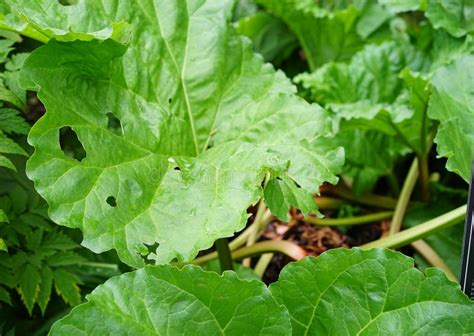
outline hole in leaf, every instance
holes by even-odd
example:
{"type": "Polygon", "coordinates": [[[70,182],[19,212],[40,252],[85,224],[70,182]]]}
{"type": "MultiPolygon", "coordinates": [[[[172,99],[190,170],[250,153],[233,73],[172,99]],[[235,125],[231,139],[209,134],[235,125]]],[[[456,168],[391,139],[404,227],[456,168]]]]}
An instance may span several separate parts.
{"type": "Polygon", "coordinates": [[[109,196],[108,198],[107,196],[106,202],[112,207],[116,207],[117,205],[116,198],[113,196],[109,196]]]}
{"type": "Polygon", "coordinates": [[[121,123],[119,119],[111,112],[109,112],[108,114],[107,112],[108,121],[107,126],[110,131],[118,135],[123,135],[123,132],[121,123]]]}
{"type": "Polygon", "coordinates": [[[61,149],[65,155],[74,159],[80,162],[86,157],[86,152],[76,133],[72,128],[68,126],[63,126],[59,131],[59,135],[60,145],[61,149]]]}

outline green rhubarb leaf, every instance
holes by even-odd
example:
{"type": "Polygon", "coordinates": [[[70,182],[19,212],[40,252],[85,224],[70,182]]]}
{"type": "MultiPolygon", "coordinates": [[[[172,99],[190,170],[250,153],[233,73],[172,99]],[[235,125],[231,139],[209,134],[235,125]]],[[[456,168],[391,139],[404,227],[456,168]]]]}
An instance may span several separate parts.
{"type": "Polygon", "coordinates": [[[265,201],[271,212],[277,216],[282,221],[288,221],[288,208],[291,206],[295,207],[301,210],[303,214],[308,214],[317,210],[313,195],[305,190],[299,187],[290,179],[284,177],[270,180],[265,187],[264,194],[265,192],[265,201]]]}
{"type": "Polygon", "coordinates": [[[257,2],[263,6],[286,23],[298,38],[307,58],[310,69],[314,70],[324,64],[331,61],[344,61],[349,59],[361,47],[362,39],[357,33],[356,28],[356,23],[359,11],[353,6],[343,9],[337,5],[332,12],[332,8],[327,9],[323,6],[319,7],[313,0],[288,1],[258,0],[257,2]]]}
{"type": "Polygon", "coordinates": [[[456,0],[428,0],[425,11],[428,18],[435,29],[442,28],[449,32],[452,35],[456,37],[460,37],[474,31],[474,4],[472,1],[456,0]]]}
{"type": "Polygon", "coordinates": [[[457,59],[452,63],[437,70],[432,77],[433,91],[429,104],[428,114],[430,118],[439,121],[438,132],[434,141],[437,145],[438,156],[447,158],[446,168],[456,173],[469,182],[471,171],[471,165],[474,155],[473,151],[474,147],[474,93],[471,88],[474,78],[474,55],[465,55],[457,59]]]}
{"type": "MultiPolygon", "coordinates": [[[[233,269],[239,278],[245,280],[250,280],[254,279],[258,280],[260,279],[256,273],[254,272],[252,268],[246,267],[244,266],[240,263],[234,262],[233,265],[233,269]]],[[[220,264],[219,260],[212,260],[202,266],[203,270],[207,271],[211,271],[220,274],[222,273],[220,264]]]]}
{"type": "Polygon", "coordinates": [[[316,258],[310,257],[286,266],[281,273],[278,281],[270,286],[270,290],[279,303],[284,305],[290,313],[294,335],[387,335],[444,334],[455,335],[474,333],[474,304],[461,292],[458,284],[448,280],[442,271],[432,268],[423,273],[414,268],[413,260],[400,253],[382,249],[376,249],[365,251],[358,249],[336,249],[325,253],[316,258]]]}
{"type": "MultiPolygon", "coordinates": [[[[115,248],[123,261],[134,266],[144,265],[141,254],[146,254],[146,246],[153,246],[148,257],[159,263],[166,263],[176,258],[182,261],[192,259],[200,250],[209,248],[217,238],[231,236],[245,226],[248,215],[246,209],[263,195],[262,182],[268,172],[276,177],[283,174],[308,192],[315,192],[324,181],[337,182],[336,174],[342,161],[342,150],[326,147],[325,137],[331,135],[332,125],[326,113],[318,105],[310,105],[294,95],[295,89],[288,79],[253,53],[251,43],[239,36],[230,24],[232,1],[162,2],[125,2],[115,0],[102,9],[90,2],[80,2],[79,7],[69,6],[61,15],[77,23],[70,31],[95,37],[86,21],[78,25],[77,11],[100,27],[112,22],[132,22],[130,43],[126,46],[112,40],[62,42],[52,41],[32,53],[21,73],[22,84],[37,91],[48,112],[31,129],[28,140],[36,149],[28,163],[27,172],[38,191],[48,202],[52,219],[57,223],[82,230],[84,234],[83,245],[98,253],[115,248]],[[62,150],[59,137],[66,132],[73,133],[85,158],[62,150]]],[[[21,12],[30,13],[39,28],[63,7],[56,2],[50,4],[55,10],[37,13],[31,1],[21,1],[21,12]]]]}
{"type": "Polygon", "coordinates": [[[422,0],[378,0],[379,5],[380,4],[389,10],[394,13],[398,13],[403,12],[419,10],[420,9],[422,0]]]}
{"type": "Polygon", "coordinates": [[[99,2],[86,4],[84,1],[78,1],[77,5],[73,6],[65,6],[56,0],[29,1],[25,0],[9,0],[3,1],[0,5],[0,28],[12,29],[23,35],[45,42],[52,38],[62,41],[83,40],[99,39],[103,40],[110,38],[122,41],[127,41],[130,27],[125,21],[108,21],[107,14],[114,10],[114,6],[104,6],[99,2]],[[87,10],[88,6],[94,7],[94,11],[87,10]],[[98,19],[99,14],[102,18],[98,19]]]}
{"type": "Polygon", "coordinates": [[[474,52],[474,39],[471,35],[461,38],[456,38],[452,36],[444,30],[437,30],[433,32],[433,43],[432,48],[430,51],[432,62],[430,70],[432,72],[443,66],[448,64],[457,58],[470,53],[474,52]]]}
{"type": "Polygon", "coordinates": [[[298,42],[295,36],[282,21],[269,14],[263,12],[259,12],[253,15],[243,18],[236,24],[236,28],[239,33],[251,39],[254,47],[255,52],[261,54],[266,62],[270,62],[277,66],[290,56],[294,49],[298,46],[298,42]]]}
{"type": "Polygon", "coordinates": [[[395,138],[374,130],[358,129],[338,133],[333,140],[335,145],[343,146],[346,152],[345,159],[344,174],[353,178],[352,190],[358,195],[373,188],[379,178],[390,174],[393,170],[394,165],[400,157],[408,152],[408,149],[395,138]]]}
{"type": "Polygon", "coordinates": [[[354,1],[354,5],[358,8],[360,15],[356,25],[356,31],[363,39],[367,39],[387,22],[393,15],[390,11],[380,5],[376,1],[368,0],[362,0],[360,1],[354,1]]]}
{"type": "Polygon", "coordinates": [[[53,325],[50,335],[116,334],[125,331],[130,334],[149,335],[165,335],[169,334],[184,335],[286,335],[292,333],[287,311],[278,305],[262,282],[255,280],[242,280],[233,272],[226,272],[221,276],[213,272],[205,272],[198,267],[186,266],[181,270],[167,265],[149,267],[108,280],[105,284],[98,287],[87,297],[88,302],[73,309],[71,313],[53,325]]]}
{"type": "Polygon", "coordinates": [[[369,128],[377,129],[390,134],[396,133],[389,123],[398,123],[411,117],[413,113],[404,101],[404,88],[400,73],[405,67],[415,70],[421,70],[426,67],[426,60],[410,46],[393,42],[386,42],[380,45],[368,45],[353,57],[350,63],[330,63],[310,74],[305,73],[296,77],[295,81],[299,83],[310,92],[312,100],[319,102],[344,119],[363,119],[372,120],[380,114],[387,113],[389,118],[385,123],[382,116],[379,124],[369,128]]]}
{"type": "Polygon", "coordinates": [[[14,40],[7,39],[3,39],[1,40],[0,41],[0,63],[4,63],[6,60],[8,55],[13,49],[12,47],[15,42],[14,40]]]}
{"type": "Polygon", "coordinates": [[[411,150],[417,153],[425,153],[429,123],[426,116],[427,95],[429,95],[427,79],[412,70],[423,70],[428,66],[425,58],[408,45],[391,42],[386,42],[380,45],[368,45],[354,56],[350,63],[329,63],[312,73],[299,75],[294,79],[306,90],[310,100],[320,103],[333,113],[340,130],[334,140],[337,145],[342,145],[346,151],[346,162],[345,173],[354,178],[354,188],[358,193],[371,188],[378,178],[392,171],[393,165],[401,156],[411,150]]]}

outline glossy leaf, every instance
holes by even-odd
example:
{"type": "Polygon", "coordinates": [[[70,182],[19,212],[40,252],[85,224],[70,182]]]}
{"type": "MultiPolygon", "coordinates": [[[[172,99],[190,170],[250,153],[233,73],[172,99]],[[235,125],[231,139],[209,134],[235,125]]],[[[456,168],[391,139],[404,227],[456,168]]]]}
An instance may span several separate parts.
{"type": "Polygon", "coordinates": [[[236,28],[239,34],[249,37],[252,41],[255,52],[260,53],[266,62],[270,62],[277,66],[283,62],[293,51],[298,45],[297,40],[295,36],[282,21],[266,13],[259,12],[253,15],[243,18],[236,24],[236,28]]]}
{"type": "Polygon", "coordinates": [[[458,284],[448,280],[443,272],[437,269],[427,269],[424,274],[413,267],[413,260],[399,253],[388,250],[380,249],[365,251],[358,249],[347,250],[337,249],[325,253],[316,258],[310,257],[289,265],[284,268],[278,281],[269,287],[276,300],[287,308],[291,317],[294,335],[377,335],[452,334],[468,334],[474,332],[474,305],[460,290],[458,284]]]}
{"type": "MultiPolygon", "coordinates": [[[[128,37],[128,32],[129,26],[125,21],[117,22],[112,22],[104,18],[98,20],[97,15],[90,11],[86,10],[88,5],[83,1],[79,1],[76,6],[64,6],[57,0],[28,1],[24,0],[17,1],[13,0],[3,1],[0,5],[0,28],[13,29],[23,35],[45,42],[52,38],[62,41],[102,39],[113,38],[126,41],[128,37]]],[[[92,4],[98,13],[104,14],[109,10],[113,10],[113,7],[106,7],[102,6],[98,3],[92,4]]]]}
{"type": "Polygon", "coordinates": [[[340,9],[332,12],[331,8],[327,9],[318,6],[315,2],[310,0],[289,1],[258,0],[257,2],[262,5],[274,15],[280,18],[286,23],[299,39],[300,43],[304,50],[311,70],[314,70],[326,63],[332,61],[344,61],[349,59],[361,46],[362,40],[356,31],[356,21],[358,17],[358,10],[351,6],[345,9],[340,9]]]}
{"type": "MultiPolygon", "coordinates": [[[[26,62],[22,79],[25,86],[39,91],[38,95],[47,108],[47,113],[31,130],[29,140],[36,150],[28,165],[28,174],[39,192],[49,203],[51,216],[56,223],[82,229],[84,236],[83,245],[98,253],[115,247],[122,261],[134,266],[143,266],[142,254],[147,255],[147,246],[158,246],[148,257],[161,264],[173,259],[188,260],[196,256],[199,250],[209,248],[217,238],[230,236],[244,227],[248,216],[245,210],[262,196],[261,182],[269,171],[275,177],[284,174],[308,192],[315,192],[323,181],[336,182],[335,174],[342,160],[342,151],[324,146],[324,137],[331,134],[331,122],[319,106],[309,104],[290,94],[296,90],[285,77],[254,55],[251,45],[240,37],[229,23],[233,1],[147,2],[131,2],[113,1],[102,10],[88,2],[79,2],[84,17],[94,18],[94,25],[79,24],[71,5],[61,15],[75,22],[67,36],[88,39],[97,37],[96,28],[106,26],[112,22],[130,22],[133,29],[127,47],[113,40],[61,43],[53,41],[34,51],[26,62]],[[68,126],[77,139],[77,144],[86,156],[77,156],[61,148],[60,134],[68,126]]],[[[28,1],[17,9],[29,17],[41,31],[54,32],[51,28],[60,5],[51,3],[52,11],[35,12],[36,5],[28,1]]]]}
{"type": "Polygon", "coordinates": [[[240,280],[234,272],[226,272],[221,276],[213,272],[206,272],[197,267],[187,266],[181,270],[167,265],[162,266],[148,267],[113,278],[97,288],[87,297],[88,302],[73,309],[71,313],[54,324],[51,330],[50,335],[116,334],[125,331],[130,334],[155,335],[177,334],[182,335],[211,335],[215,334],[236,335],[287,335],[292,332],[287,311],[277,304],[264,284],[256,280],[240,280]]]}
{"type": "Polygon", "coordinates": [[[427,98],[430,92],[426,79],[420,74],[412,71],[427,69],[427,62],[424,57],[409,45],[392,42],[386,42],[380,45],[368,45],[354,56],[349,63],[329,63],[312,73],[299,75],[295,80],[302,85],[310,99],[321,104],[333,112],[336,122],[340,122],[339,131],[334,141],[346,149],[346,162],[345,173],[354,178],[354,188],[358,193],[371,188],[379,177],[390,173],[396,160],[409,151],[425,153],[429,123],[426,116],[427,98]]]}
{"type": "Polygon", "coordinates": [[[429,117],[439,121],[438,132],[434,141],[437,145],[438,156],[449,158],[445,167],[450,171],[457,173],[467,181],[470,179],[471,165],[474,155],[473,151],[474,147],[474,93],[471,88],[472,83],[474,83],[474,55],[465,55],[457,59],[452,63],[437,70],[434,74],[432,79],[433,87],[433,93],[430,100],[428,112],[429,117]]]}
{"type": "Polygon", "coordinates": [[[274,179],[268,182],[264,189],[266,203],[272,213],[276,215],[281,221],[288,221],[288,213],[287,209],[292,206],[301,210],[305,215],[316,211],[316,205],[312,194],[294,184],[290,179],[284,177],[282,178],[274,179]]]}
{"type": "Polygon", "coordinates": [[[378,3],[382,5],[391,11],[395,13],[411,11],[419,10],[421,5],[421,0],[378,0],[378,3]]]}
{"type": "Polygon", "coordinates": [[[474,51],[474,39],[470,34],[463,38],[456,38],[452,36],[444,30],[436,30],[433,34],[433,45],[431,51],[432,65],[431,63],[430,71],[434,71],[441,67],[450,63],[457,58],[474,51]]]}
{"type": "Polygon", "coordinates": [[[452,35],[456,37],[460,37],[474,31],[474,3],[469,1],[457,0],[452,0],[448,1],[444,0],[428,0],[425,11],[427,16],[434,28],[442,28],[448,31],[452,35]]]}
{"type": "MultiPolygon", "coordinates": [[[[233,265],[233,269],[239,278],[243,279],[244,280],[258,280],[259,278],[253,270],[252,268],[246,267],[244,266],[240,263],[234,262],[233,265]]],[[[217,274],[221,274],[221,268],[219,260],[216,259],[211,261],[207,263],[202,266],[203,270],[207,271],[211,271],[217,273],[217,274]]]]}

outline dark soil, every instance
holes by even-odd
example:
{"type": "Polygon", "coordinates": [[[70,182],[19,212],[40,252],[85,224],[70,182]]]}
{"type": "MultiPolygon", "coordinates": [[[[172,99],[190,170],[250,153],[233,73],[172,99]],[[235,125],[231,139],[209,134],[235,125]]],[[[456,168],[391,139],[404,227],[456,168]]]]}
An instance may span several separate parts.
{"type": "MultiPolygon", "coordinates": [[[[383,221],[376,223],[356,226],[348,229],[346,233],[334,227],[315,226],[304,221],[304,215],[293,210],[292,213],[293,219],[288,223],[277,221],[269,223],[262,234],[263,240],[287,240],[293,242],[305,250],[310,256],[316,256],[330,249],[342,247],[347,248],[361,245],[380,238],[388,229],[389,221],[383,221]]],[[[272,260],[263,276],[263,280],[267,285],[277,280],[281,270],[284,266],[294,260],[282,254],[275,254],[272,260]]]]}

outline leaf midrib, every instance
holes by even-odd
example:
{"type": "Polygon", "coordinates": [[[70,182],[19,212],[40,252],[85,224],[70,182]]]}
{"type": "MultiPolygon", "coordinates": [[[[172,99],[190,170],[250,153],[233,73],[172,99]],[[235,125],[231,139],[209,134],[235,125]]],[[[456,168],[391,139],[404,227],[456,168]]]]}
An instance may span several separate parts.
{"type": "MultiPolygon", "coordinates": [[[[186,7],[187,19],[187,28],[186,39],[183,63],[181,70],[181,72],[179,68],[175,57],[167,41],[163,32],[158,14],[158,13],[154,4],[153,7],[155,13],[156,21],[158,28],[164,44],[179,76],[180,83],[182,88],[185,101],[186,105],[187,112],[190,123],[193,140],[195,148],[196,157],[199,153],[199,149],[197,137],[195,129],[194,120],[187,90],[184,79],[188,50],[188,41],[189,35],[190,19],[186,2],[184,2],[186,7]]],[[[140,6],[141,1],[136,1],[142,9],[143,13],[147,16],[146,12],[141,5],[140,6]]]]}

